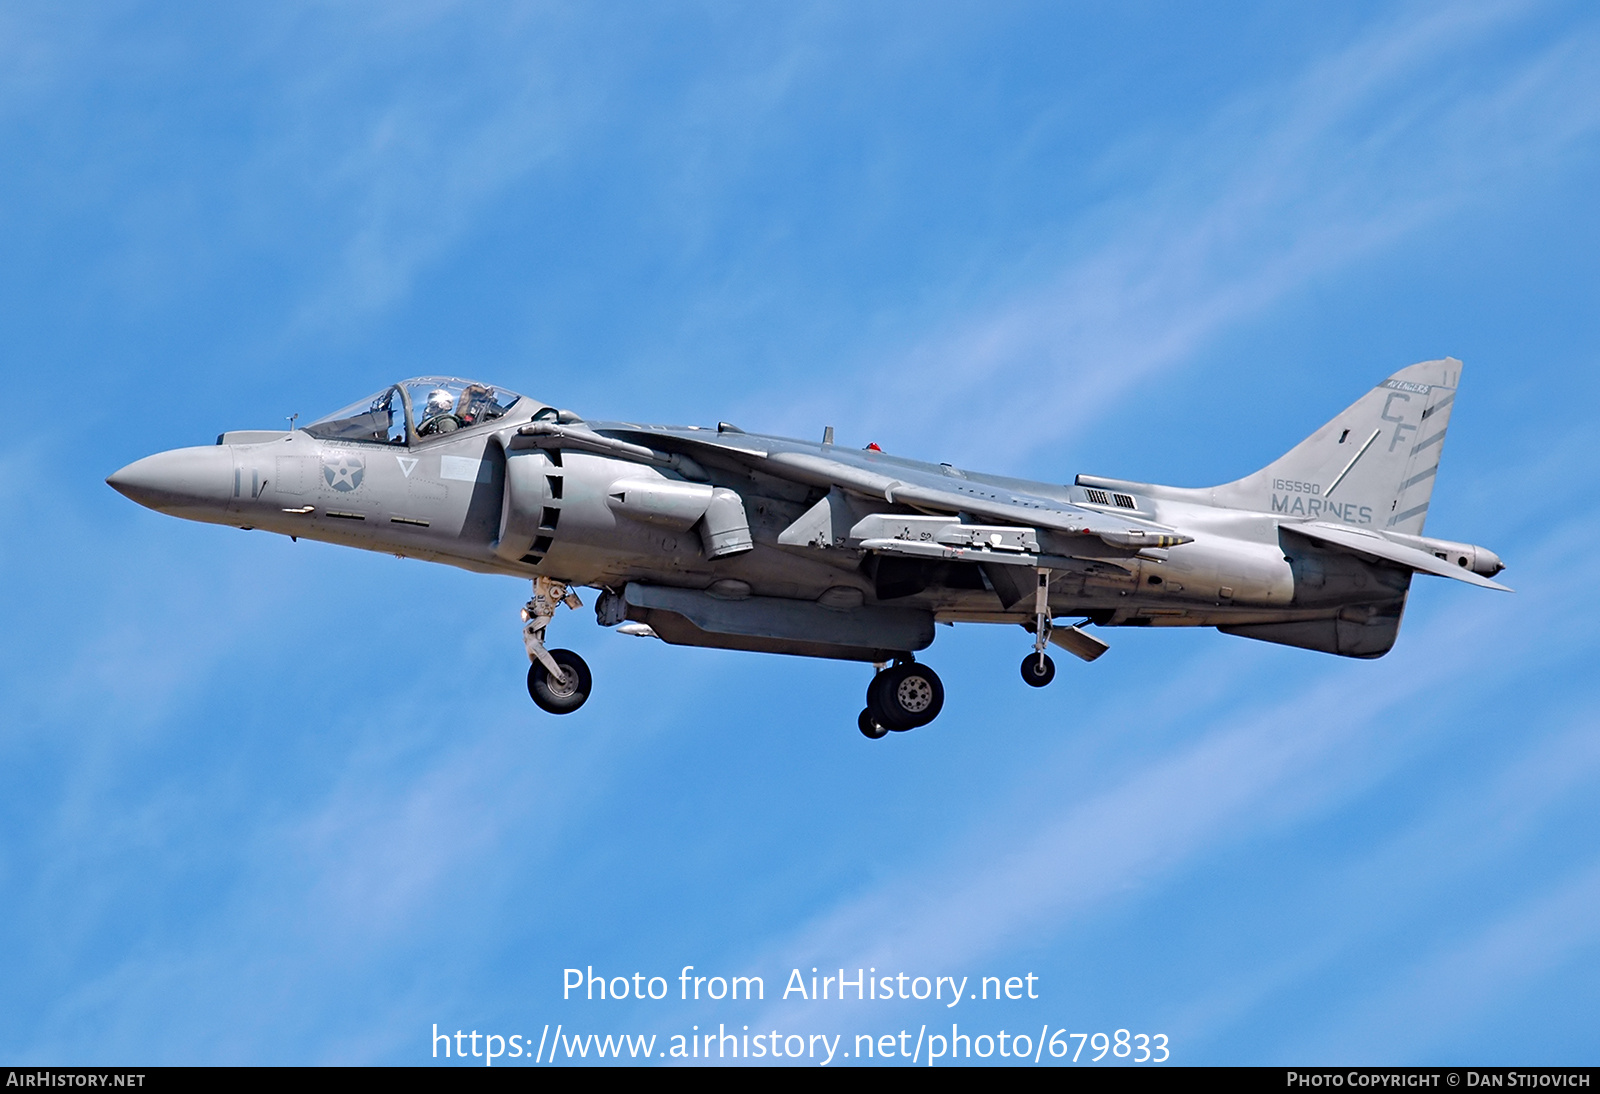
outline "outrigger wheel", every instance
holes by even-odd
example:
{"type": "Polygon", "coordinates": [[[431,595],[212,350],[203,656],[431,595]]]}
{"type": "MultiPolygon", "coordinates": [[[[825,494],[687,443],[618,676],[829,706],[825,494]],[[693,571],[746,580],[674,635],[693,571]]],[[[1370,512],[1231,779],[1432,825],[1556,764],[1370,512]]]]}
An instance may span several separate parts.
{"type": "Polygon", "coordinates": [[[942,708],[944,693],[942,682],[933,670],[919,663],[906,661],[878,673],[867,689],[867,708],[860,721],[870,719],[883,729],[902,732],[928,724],[936,718],[942,708]]]}
{"type": "Polygon", "coordinates": [[[1053,680],[1056,670],[1052,659],[1046,654],[1041,652],[1027,654],[1020,667],[1021,675],[1026,683],[1034,687],[1044,687],[1053,680]]]}

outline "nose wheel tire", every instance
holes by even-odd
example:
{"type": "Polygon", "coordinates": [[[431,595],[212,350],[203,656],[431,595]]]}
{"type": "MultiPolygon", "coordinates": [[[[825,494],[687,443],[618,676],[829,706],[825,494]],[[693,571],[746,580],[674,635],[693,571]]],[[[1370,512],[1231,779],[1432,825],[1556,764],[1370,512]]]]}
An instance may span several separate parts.
{"type": "Polygon", "coordinates": [[[886,736],[889,730],[875,722],[869,709],[863,709],[858,717],[858,727],[861,733],[868,738],[876,740],[886,736]]]}
{"type": "Polygon", "coordinates": [[[897,665],[877,674],[869,686],[867,696],[867,714],[880,726],[891,731],[906,731],[931,723],[942,709],[944,694],[942,683],[936,673],[925,665],[912,662],[897,665]]]}
{"type": "Polygon", "coordinates": [[[1022,662],[1020,669],[1023,680],[1032,687],[1044,687],[1053,681],[1056,670],[1053,661],[1047,654],[1037,653],[1030,653],[1022,662]]]}
{"type": "Polygon", "coordinates": [[[578,710],[588,699],[592,685],[592,677],[588,666],[577,653],[564,649],[553,649],[548,652],[562,669],[562,677],[556,680],[541,662],[534,662],[530,667],[527,680],[530,696],[541,709],[553,714],[567,714],[578,710]]]}

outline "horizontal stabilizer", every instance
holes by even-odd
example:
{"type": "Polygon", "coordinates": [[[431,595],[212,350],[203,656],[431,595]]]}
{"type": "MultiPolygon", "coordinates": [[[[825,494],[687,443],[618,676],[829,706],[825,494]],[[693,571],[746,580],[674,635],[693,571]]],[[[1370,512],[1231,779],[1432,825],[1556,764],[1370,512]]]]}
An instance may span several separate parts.
{"type": "Polygon", "coordinates": [[[1425,551],[1396,543],[1375,533],[1360,531],[1349,527],[1314,523],[1282,524],[1283,529],[1332,546],[1365,554],[1401,565],[1413,570],[1451,578],[1482,587],[1510,592],[1510,588],[1473,572],[1465,567],[1454,565],[1425,551]]]}

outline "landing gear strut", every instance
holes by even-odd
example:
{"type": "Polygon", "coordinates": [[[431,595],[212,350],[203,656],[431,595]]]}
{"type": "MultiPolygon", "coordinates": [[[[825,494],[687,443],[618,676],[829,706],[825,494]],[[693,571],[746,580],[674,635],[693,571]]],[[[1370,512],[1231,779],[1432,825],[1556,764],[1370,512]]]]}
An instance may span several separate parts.
{"type": "Polygon", "coordinates": [[[858,727],[864,735],[875,740],[892,731],[903,732],[928,724],[934,720],[942,708],[944,697],[942,682],[933,670],[924,665],[909,660],[900,662],[876,674],[867,690],[867,705],[858,718],[858,727]]]}
{"type": "Polygon", "coordinates": [[[1052,622],[1048,599],[1048,589],[1050,578],[1050,569],[1040,567],[1036,570],[1037,580],[1035,601],[1034,640],[1034,652],[1024,659],[1021,666],[1021,675],[1026,683],[1034,687],[1044,687],[1054,679],[1055,667],[1052,660],[1044,651],[1050,639],[1052,622]]]}
{"type": "Polygon", "coordinates": [[[587,701],[592,685],[592,676],[584,660],[575,652],[564,649],[547,649],[544,642],[545,632],[559,604],[575,609],[582,606],[581,600],[562,583],[546,577],[534,579],[533,595],[522,611],[524,641],[531,664],[527,681],[530,696],[539,707],[552,714],[566,714],[577,710],[587,701]]]}

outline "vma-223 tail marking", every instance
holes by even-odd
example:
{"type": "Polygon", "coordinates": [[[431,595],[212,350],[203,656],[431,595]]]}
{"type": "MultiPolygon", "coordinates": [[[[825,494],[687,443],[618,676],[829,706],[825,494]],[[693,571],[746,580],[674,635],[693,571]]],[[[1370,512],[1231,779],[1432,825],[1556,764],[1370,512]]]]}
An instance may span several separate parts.
{"type": "Polygon", "coordinates": [[[1209,626],[1225,633],[1349,657],[1378,658],[1395,642],[1413,574],[1420,571],[1494,589],[1503,563],[1487,548],[1422,535],[1461,371],[1461,362],[1444,358],[1399,370],[1267,468],[1225,485],[1196,490],[1079,474],[1071,485],[1024,481],[834,445],[831,426],[820,443],[743,432],[732,425],[676,427],[592,420],[501,388],[447,376],[406,380],[297,430],[224,432],[215,445],[160,452],[113,473],[107,483],[144,506],[187,519],[258,529],[531,579],[534,593],[522,611],[530,695],[546,711],[570,714],[587,700],[592,678],[582,657],[544,641],[559,606],[581,607],[576,587],[595,588],[600,624],[676,644],[855,660],[877,666],[857,726],[871,738],[928,724],[943,706],[942,681],[914,655],[932,644],[936,622],[1019,624],[1033,639],[1020,671],[1027,684],[1044,687],[1056,673],[1049,645],[1091,662],[1109,648],[1097,632],[1117,626],[1209,626]]]}

